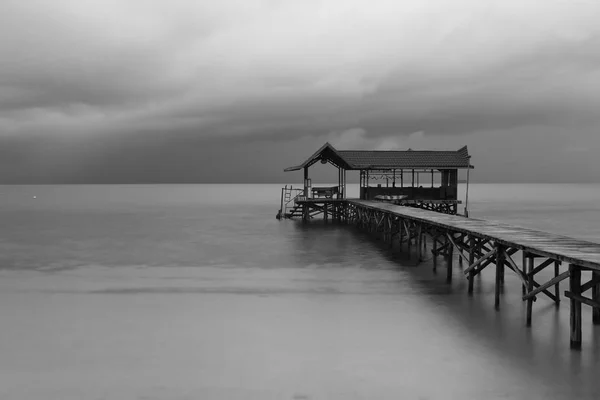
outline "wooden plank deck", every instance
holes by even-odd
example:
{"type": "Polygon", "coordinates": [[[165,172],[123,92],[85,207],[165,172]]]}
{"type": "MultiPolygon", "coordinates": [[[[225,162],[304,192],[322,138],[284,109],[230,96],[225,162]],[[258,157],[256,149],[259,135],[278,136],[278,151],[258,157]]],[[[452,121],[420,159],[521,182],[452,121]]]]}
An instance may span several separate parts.
{"type": "Polygon", "coordinates": [[[349,199],[348,202],[364,207],[390,213],[397,216],[414,220],[447,229],[469,234],[473,236],[495,241],[504,245],[576,265],[600,271],[600,244],[528,228],[510,225],[499,222],[438,213],[431,211],[381,202],[349,199]]]}

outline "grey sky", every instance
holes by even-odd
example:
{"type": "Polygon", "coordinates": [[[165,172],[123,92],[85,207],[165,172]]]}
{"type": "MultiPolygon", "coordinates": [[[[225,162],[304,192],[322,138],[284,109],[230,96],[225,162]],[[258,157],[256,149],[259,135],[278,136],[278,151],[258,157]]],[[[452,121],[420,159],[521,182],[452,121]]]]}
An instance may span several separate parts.
{"type": "Polygon", "coordinates": [[[473,156],[477,181],[600,181],[600,112],[600,2],[593,0],[397,0],[265,1],[143,0],[3,0],[0,9],[0,183],[104,182],[255,182],[297,180],[298,176],[281,172],[284,167],[298,163],[328,140],[340,148],[414,148],[457,149],[467,143],[473,156]]]}

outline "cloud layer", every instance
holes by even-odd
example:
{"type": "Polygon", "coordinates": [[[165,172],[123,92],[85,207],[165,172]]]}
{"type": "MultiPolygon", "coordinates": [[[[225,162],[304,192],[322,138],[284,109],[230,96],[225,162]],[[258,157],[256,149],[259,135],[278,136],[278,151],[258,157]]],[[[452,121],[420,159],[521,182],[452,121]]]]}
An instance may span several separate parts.
{"type": "MultiPolygon", "coordinates": [[[[20,168],[9,180],[28,179],[41,164],[47,177],[70,175],[95,158],[89,177],[105,174],[118,177],[119,168],[106,168],[102,160],[111,159],[118,165],[129,165],[122,159],[133,152],[144,166],[160,158],[165,167],[180,159],[176,172],[204,165],[187,148],[211,148],[208,153],[246,143],[291,156],[290,146],[309,153],[327,139],[349,143],[349,132],[359,132],[353,146],[402,147],[412,133],[417,145],[439,144],[453,147],[472,142],[480,152],[503,140],[539,140],[542,131],[550,144],[562,146],[558,157],[569,157],[569,148],[600,150],[597,130],[600,101],[600,4],[596,1],[530,0],[481,1],[469,0],[394,1],[324,0],[293,1],[91,0],[19,1],[9,0],[0,3],[0,139],[5,152],[20,168]]],[[[551,150],[543,140],[538,146],[525,146],[540,160],[551,150]]],[[[269,173],[257,167],[254,179],[261,180],[269,173]]],[[[581,164],[572,170],[581,176],[590,166],[581,164]]],[[[521,157],[523,144],[510,149],[521,157]]],[[[489,162],[502,163],[498,156],[489,162]]]]}

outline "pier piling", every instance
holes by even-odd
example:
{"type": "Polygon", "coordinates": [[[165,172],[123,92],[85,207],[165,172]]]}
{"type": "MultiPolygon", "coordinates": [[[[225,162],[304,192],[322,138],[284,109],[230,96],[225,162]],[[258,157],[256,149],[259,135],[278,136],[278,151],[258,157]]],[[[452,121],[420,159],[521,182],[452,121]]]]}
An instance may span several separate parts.
{"type": "MultiPolygon", "coordinates": [[[[526,258],[528,262],[527,275],[528,285],[527,292],[532,292],[534,289],[534,277],[533,273],[535,264],[534,257],[525,252],[524,253],[524,258],[526,258]]],[[[530,327],[532,322],[532,310],[534,298],[532,296],[526,300],[527,304],[526,317],[526,326],[530,327]]]]}
{"type": "MultiPolygon", "coordinates": [[[[598,282],[593,285],[592,290],[592,301],[597,302],[595,303],[600,303],[600,271],[592,271],[592,281],[598,282]]],[[[600,307],[593,307],[593,325],[600,325],[600,307]]]]}
{"type": "Polygon", "coordinates": [[[446,282],[450,283],[452,280],[453,255],[453,247],[449,240],[449,238],[446,238],[447,250],[447,254],[446,258],[447,262],[447,273],[446,282]]]}
{"type": "Polygon", "coordinates": [[[432,253],[433,269],[434,273],[437,269],[437,255],[438,257],[437,250],[437,245],[438,237],[436,234],[433,238],[432,249],[432,253]]]}
{"type": "Polygon", "coordinates": [[[577,266],[573,264],[569,264],[569,270],[570,274],[569,279],[569,285],[570,293],[576,296],[570,297],[570,345],[572,349],[581,349],[582,331],[581,332],[582,325],[581,310],[581,302],[574,297],[579,296],[581,292],[581,269],[577,266]]]}
{"type": "Polygon", "coordinates": [[[504,264],[506,257],[505,250],[505,246],[500,244],[496,244],[496,268],[495,291],[495,309],[499,311],[500,303],[500,289],[503,281],[504,273],[504,264]]]}
{"type": "MultiPolygon", "coordinates": [[[[475,237],[471,237],[470,241],[469,256],[469,266],[473,265],[475,261],[475,256],[477,239],[475,237]]],[[[474,276],[474,270],[472,270],[468,272],[468,294],[471,295],[473,294],[474,276]]]]}

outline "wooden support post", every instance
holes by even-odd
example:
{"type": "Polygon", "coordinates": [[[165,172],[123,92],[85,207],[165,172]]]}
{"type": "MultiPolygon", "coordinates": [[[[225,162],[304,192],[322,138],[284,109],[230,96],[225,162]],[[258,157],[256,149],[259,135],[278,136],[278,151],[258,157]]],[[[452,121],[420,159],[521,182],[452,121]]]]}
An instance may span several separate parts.
{"type": "Polygon", "coordinates": [[[499,244],[496,244],[496,269],[495,292],[495,309],[499,311],[500,303],[500,287],[502,283],[504,267],[505,257],[505,247],[499,244]]]}
{"type": "MultiPolygon", "coordinates": [[[[502,287],[504,286],[505,278],[505,271],[504,262],[501,264],[501,268],[499,270],[499,281],[502,287]]],[[[504,253],[502,259],[504,261],[506,260],[506,253],[504,253]]],[[[506,249],[507,248],[504,248],[504,252],[506,249]]],[[[497,269],[498,271],[498,267],[497,265],[497,269]]]]}
{"type": "Polygon", "coordinates": [[[423,238],[422,227],[422,223],[419,223],[418,228],[417,234],[418,236],[417,241],[418,239],[418,261],[419,263],[423,260],[422,253],[423,248],[422,243],[423,238]]]}
{"type": "Polygon", "coordinates": [[[409,258],[410,260],[411,252],[411,246],[412,238],[410,226],[410,222],[408,222],[406,228],[407,226],[407,236],[408,242],[407,240],[408,245],[407,246],[407,250],[409,258]]]}
{"type": "Polygon", "coordinates": [[[505,266],[509,266],[507,267],[514,272],[521,281],[522,282],[522,286],[527,284],[527,282],[526,275],[523,275],[516,264],[512,259],[511,256],[508,251],[505,251],[505,266]]]}
{"type": "MultiPolygon", "coordinates": [[[[600,283],[596,283],[592,288],[592,300],[597,303],[600,303],[600,283]]],[[[594,306],[592,310],[593,318],[593,325],[600,325],[600,308],[594,306]]],[[[592,279],[600,279],[600,271],[592,271],[592,279]]]]}
{"type": "Polygon", "coordinates": [[[452,270],[453,256],[453,252],[454,248],[449,241],[449,237],[446,237],[446,241],[448,245],[447,255],[446,260],[447,258],[447,276],[446,280],[449,284],[452,280],[452,270]]]}
{"type": "Polygon", "coordinates": [[[287,185],[285,185],[285,188],[282,188],[281,195],[281,202],[278,219],[285,218],[284,201],[284,199],[285,193],[287,189],[287,185]]]}
{"type": "MultiPolygon", "coordinates": [[[[308,166],[304,167],[304,192],[303,194],[305,199],[308,199],[309,188],[308,187],[309,183],[308,178],[308,166]]],[[[302,218],[303,222],[307,222],[310,218],[308,204],[304,203],[302,206],[302,218]]]]}
{"type": "Polygon", "coordinates": [[[459,257],[459,260],[463,260],[468,261],[462,252],[462,248],[457,245],[454,239],[453,235],[451,235],[448,233],[447,232],[447,236],[449,240],[450,245],[451,245],[455,248],[458,253],[459,257]]]}
{"type": "Polygon", "coordinates": [[[438,237],[439,236],[435,235],[433,237],[433,247],[432,251],[433,259],[433,271],[436,272],[437,268],[437,241],[438,237]]]}
{"type": "MultiPolygon", "coordinates": [[[[521,268],[523,276],[527,277],[527,253],[524,251],[522,251],[522,268],[521,268]]],[[[527,287],[526,285],[522,285],[522,295],[525,295],[526,293],[527,287]]]]}
{"type": "MultiPolygon", "coordinates": [[[[469,267],[471,264],[472,266],[475,261],[476,241],[478,240],[474,237],[472,235],[470,239],[469,258],[469,267]]],[[[468,295],[472,295],[473,291],[474,279],[474,271],[473,269],[469,271],[468,276],[468,295]]]]}
{"type": "Polygon", "coordinates": [[[399,228],[399,252],[402,252],[403,232],[404,225],[402,219],[400,219],[398,220],[399,228]]]}
{"type": "MultiPolygon", "coordinates": [[[[464,239],[462,235],[460,241],[461,246],[457,246],[457,250],[459,254],[459,258],[458,259],[459,263],[459,267],[462,271],[463,267],[463,257],[464,257],[462,249],[463,248],[462,246],[464,242],[464,239]]],[[[457,241],[454,243],[458,245],[459,242],[457,241]]]]}
{"type": "MultiPolygon", "coordinates": [[[[581,302],[571,298],[570,301],[570,347],[573,349],[581,349],[581,340],[582,334],[581,330],[582,326],[581,311],[581,302]]],[[[569,278],[570,292],[579,297],[581,293],[581,270],[578,265],[569,264],[570,280],[569,278]]]]}
{"type": "MultiPolygon", "coordinates": [[[[560,299],[559,290],[560,283],[558,281],[555,286],[555,295],[556,299],[555,303],[556,307],[559,307],[560,303],[560,299]]],[[[559,276],[559,268],[560,262],[557,260],[555,260],[554,265],[554,269],[555,277],[559,276]]]]}
{"type": "MultiPolygon", "coordinates": [[[[528,266],[527,271],[528,285],[527,292],[530,292],[534,290],[534,276],[533,272],[534,268],[534,259],[531,255],[524,251],[524,257],[528,259],[528,266]]],[[[532,310],[534,298],[532,297],[527,299],[526,318],[526,326],[530,328],[532,321],[532,310]]]]}

